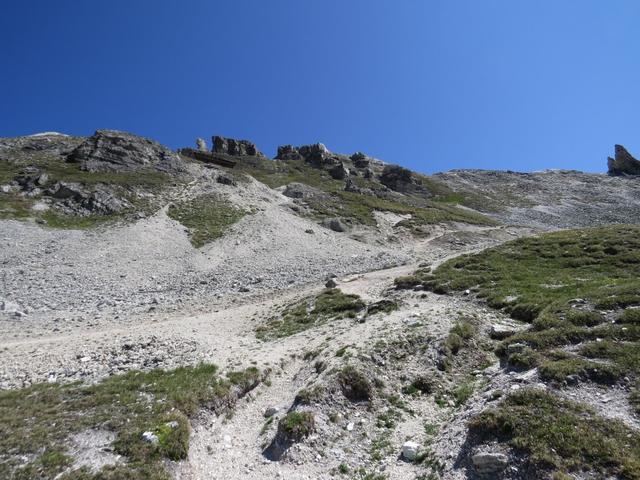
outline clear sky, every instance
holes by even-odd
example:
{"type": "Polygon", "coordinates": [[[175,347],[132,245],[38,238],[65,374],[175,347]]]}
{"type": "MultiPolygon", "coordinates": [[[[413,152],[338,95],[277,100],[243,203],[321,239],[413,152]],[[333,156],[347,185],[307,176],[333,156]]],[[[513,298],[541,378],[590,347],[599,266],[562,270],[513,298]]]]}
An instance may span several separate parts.
{"type": "Polygon", "coordinates": [[[529,171],[547,168],[569,168],[602,172],[615,143],[622,143],[640,158],[640,0],[108,0],[3,0],[0,18],[0,136],[14,136],[50,130],[86,136],[99,128],[113,128],[148,136],[174,148],[192,145],[197,135],[209,139],[214,134],[250,139],[272,157],[278,144],[323,142],[334,151],[348,153],[358,150],[426,173],[464,167],[529,171]]]}

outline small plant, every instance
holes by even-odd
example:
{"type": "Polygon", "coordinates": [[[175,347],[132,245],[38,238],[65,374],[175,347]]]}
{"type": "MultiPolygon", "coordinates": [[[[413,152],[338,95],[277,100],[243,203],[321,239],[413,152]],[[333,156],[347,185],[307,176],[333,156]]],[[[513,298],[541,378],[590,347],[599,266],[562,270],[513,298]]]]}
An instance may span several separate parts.
{"type": "Polygon", "coordinates": [[[278,427],[278,433],[290,441],[297,442],[310,435],[315,429],[315,417],[311,412],[305,411],[294,411],[289,413],[280,420],[278,427]]]}
{"type": "Polygon", "coordinates": [[[338,381],[345,397],[353,402],[367,402],[371,400],[373,392],[371,384],[365,375],[351,365],[347,365],[338,373],[338,381]]]}

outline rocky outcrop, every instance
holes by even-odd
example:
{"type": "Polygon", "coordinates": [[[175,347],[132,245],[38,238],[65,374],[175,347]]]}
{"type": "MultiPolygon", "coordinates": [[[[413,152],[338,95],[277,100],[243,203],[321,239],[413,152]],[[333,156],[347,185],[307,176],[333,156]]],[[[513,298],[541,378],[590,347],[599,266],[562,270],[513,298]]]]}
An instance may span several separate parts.
{"type": "Polygon", "coordinates": [[[356,168],[361,169],[367,168],[369,167],[371,162],[369,157],[367,157],[364,153],[360,152],[355,152],[350,158],[356,168]]]}
{"type": "Polygon", "coordinates": [[[410,191],[415,184],[411,171],[398,165],[386,165],[380,177],[380,182],[384,185],[393,190],[402,193],[410,191]]]}
{"type": "Polygon", "coordinates": [[[276,159],[281,160],[299,160],[303,159],[303,158],[298,149],[292,145],[284,145],[282,146],[278,146],[277,152],[276,159]]]}
{"type": "Polygon", "coordinates": [[[98,130],[75,149],[67,158],[67,162],[79,163],[82,169],[91,172],[120,171],[135,171],[150,168],[169,173],[176,173],[184,171],[185,167],[177,154],[155,141],[125,132],[110,130],[98,130]]]}
{"type": "Polygon", "coordinates": [[[640,175],[640,162],[636,159],[621,145],[615,145],[615,158],[608,157],[608,174],[612,176],[631,175],[640,175]]]}
{"type": "Polygon", "coordinates": [[[348,177],[350,173],[348,168],[341,162],[330,168],[329,172],[332,178],[339,180],[343,180],[348,177]]]}
{"type": "Polygon", "coordinates": [[[38,134],[28,136],[9,138],[0,138],[0,160],[10,157],[15,157],[17,151],[20,155],[28,157],[44,154],[66,157],[81,143],[82,139],[78,137],[73,137],[53,132],[38,134]]]}
{"type": "Polygon", "coordinates": [[[213,151],[217,153],[235,156],[264,156],[257,148],[255,144],[247,140],[240,140],[218,136],[212,136],[213,151]]]}
{"type": "Polygon", "coordinates": [[[283,160],[296,160],[301,159],[317,168],[321,168],[327,165],[333,165],[337,164],[339,160],[333,156],[324,144],[320,143],[309,145],[305,145],[297,147],[290,145],[279,146],[276,159],[283,160]]]}
{"type": "Polygon", "coordinates": [[[57,205],[60,209],[70,214],[83,215],[108,215],[120,212],[132,206],[124,199],[118,198],[110,191],[108,186],[99,184],[91,192],[78,183],[66,182],[58,182],[46,191],[47,195],[59,201],[57,205]]]}

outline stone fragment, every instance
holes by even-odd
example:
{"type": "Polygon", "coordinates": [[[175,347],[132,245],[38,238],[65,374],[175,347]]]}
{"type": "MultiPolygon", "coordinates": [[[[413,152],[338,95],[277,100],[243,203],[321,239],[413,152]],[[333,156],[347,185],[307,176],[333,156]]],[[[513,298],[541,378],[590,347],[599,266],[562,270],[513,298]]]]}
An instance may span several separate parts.
{"type": "Polygon", "coordinates": [[[402,446],[402,457],[408,461],[412,461],[416,459],[419,452],[420,445],[418,443],[411,441],[406,441],[402,446]]]}
{"type": "Polygon", "coordinates": [[[486,476],[498,474],[506,468],[508,464],[508,456],[502,453],[484,452],[473,455],[472,462],[477,473],[483,476],[486,476]]]}

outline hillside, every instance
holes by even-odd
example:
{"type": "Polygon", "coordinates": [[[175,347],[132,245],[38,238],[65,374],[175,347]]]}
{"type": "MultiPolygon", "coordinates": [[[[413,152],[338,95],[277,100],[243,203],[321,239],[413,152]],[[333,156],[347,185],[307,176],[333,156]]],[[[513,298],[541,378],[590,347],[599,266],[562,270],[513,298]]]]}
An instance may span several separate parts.
{"type": "Polygon", "coordinates": [[[172,150],[152,140],[122,132],[101,129],[88,138],[51,133],[0,140],[0,449],[0,478],[17,479],[291,479],[640,478],[637,294],[640,183],[633,157],[618,145],[607,175],[555,170],[532,173],[457,170],[426,176],[360,153],[336,154],[322,144],[280,147],[275,160],[266,157],[249,141],[212,137],[213,153],[199,139],[196,149],[172,150]]]}

